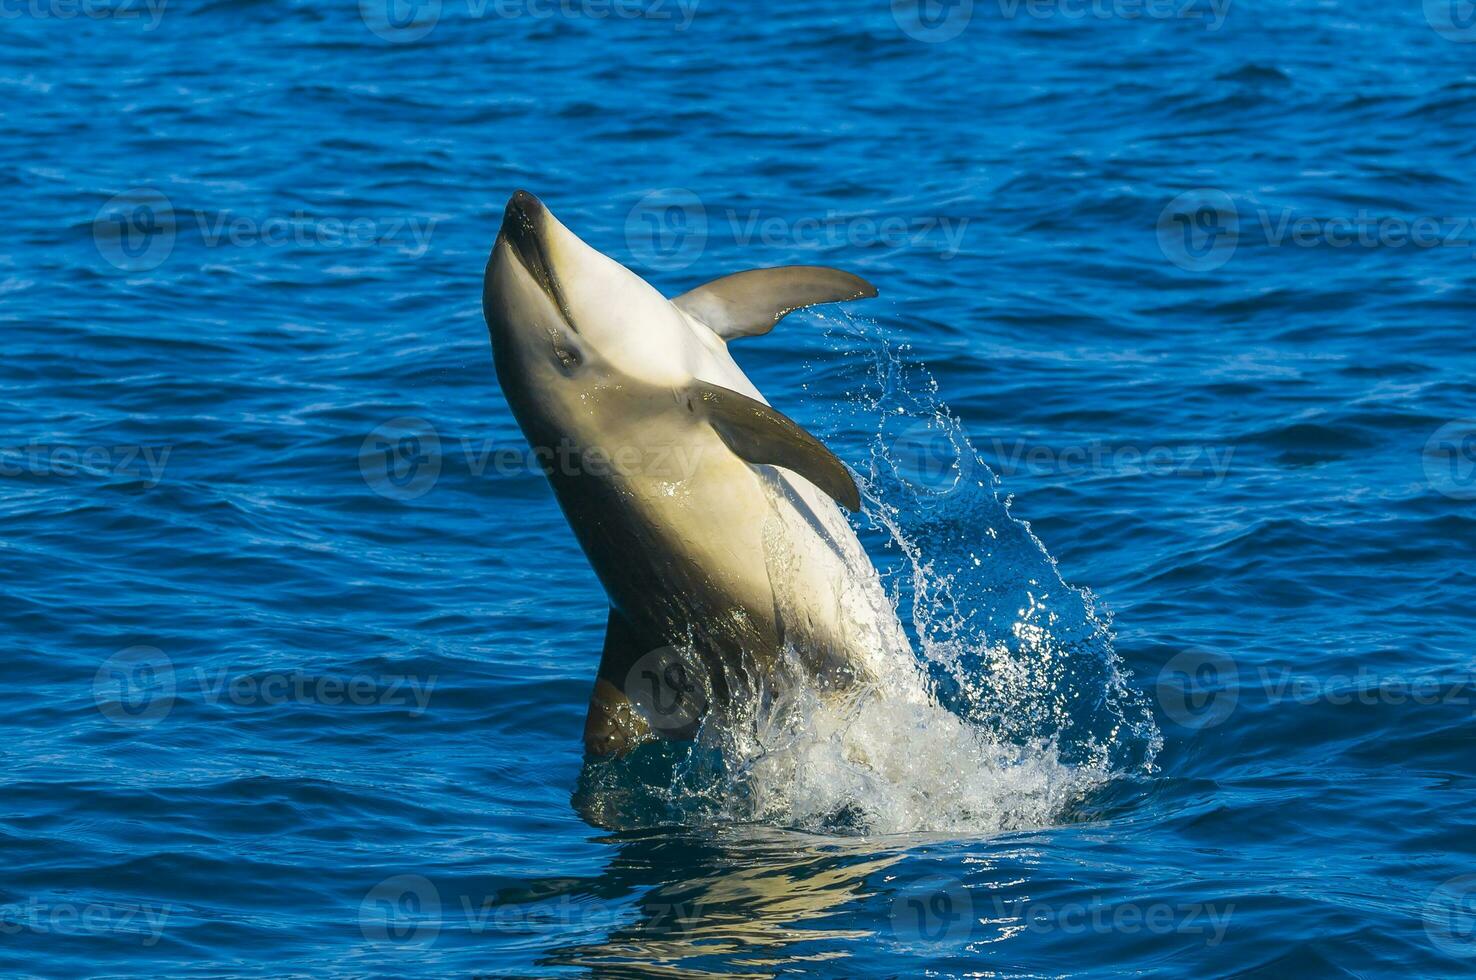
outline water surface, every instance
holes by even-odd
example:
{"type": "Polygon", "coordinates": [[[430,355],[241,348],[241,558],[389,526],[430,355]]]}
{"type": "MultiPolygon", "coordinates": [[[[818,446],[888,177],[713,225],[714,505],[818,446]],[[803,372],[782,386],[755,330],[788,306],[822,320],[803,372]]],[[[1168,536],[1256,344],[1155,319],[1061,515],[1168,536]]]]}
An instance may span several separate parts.
{"type": "Polygon", "coordinates": [[[356,976],[364,975],[629,976],[1459,976],[1472,969],[1472,688],[1473,394],[1473,39],[1459,5],[1251,0],[1132,18],[1121,8],[976,3],[896,12],[883,4],[647,3],[640,18],[449,0],[414,8],[225,0],[67,15],[59,2],[11,10],[0,33],[0,183],[14,204],[0,259],[1,608],[9,639],[0,835],[0,963],[9,975],[356,976]],[[498,393],[479,305],[481,270],[508,194],[530,188],[582,236],[673,294],[728,271],[787,263],[838,264],[877,283],[880,300],[793,318],[734,351],[770,401],[825,437],[873,491],[857,527],[884,571],[950,715],[973,722],[962,741],[937,718],[860,733],[908,764],[886,779],[855,775],[821,752],[801,778],[658,751],[619,774],[584,766],[579,737],[607,605],[498,393]]]}

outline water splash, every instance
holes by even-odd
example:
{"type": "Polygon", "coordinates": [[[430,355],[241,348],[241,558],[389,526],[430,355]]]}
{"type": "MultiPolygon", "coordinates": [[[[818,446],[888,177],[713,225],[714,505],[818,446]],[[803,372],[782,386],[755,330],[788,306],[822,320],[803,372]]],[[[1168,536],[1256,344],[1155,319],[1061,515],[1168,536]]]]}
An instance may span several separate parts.
{"type": "MultiPolygon", "coordinates": [[[[1098,612],[1090,593],[1066,585],[1045,547],[999,496],[999,480],[971,446],[964,429],[939,399],[936,382],[875,324],[826,316],[831,343],[850,375],[851,403],[820,422],[822,438],[842,444],[864,439],[862,481],[866,519],[887,591],[852,588],[844,596],[850,648],[868,659],[873,679],[841,698],[806,685],[802,652],[788,648],[771,687],[760,686],[721,726],[705,725],[693,745],[646,746],[622,762],[591,762],[575,801],[606,824],[756,822],[828,833],[993,832],[1059,824],[1087,793],[1119,774],[1150,770],[1161,741],[1148,707],[1127,679],[1112,646],[1110,621],[1098,612]]],[[[771,576],[781,607],[793,593],[786,584],[790,535],[776,524],[769,536],[771,576]]]]}
{"type": "Polygon", "coordinates": [[[1000,481],[971,443],[962,424],[939,399],[937,384],[925,367],[908,359],[877,323],[831,318],[831,336],[839,343],[859,344],[869,360],[869,376],[853,397],[855,411],[876,421],[868,444],[867,515],[881,538],[881,552],[897,552],[901,558],[885,569],[899,610],[910,625],[941,702],[996,738],[1016,745],[1050,742],[1066,763],[1108,772],[1151,769],[1161,739],[1145,699],[1133,688],[1113,647],[1110,617],[1098,610],[1092,593],[1065,584],[1054,559],[1026,522],[1010,514],[1011,497],[1000,498],[1000,481]]]}

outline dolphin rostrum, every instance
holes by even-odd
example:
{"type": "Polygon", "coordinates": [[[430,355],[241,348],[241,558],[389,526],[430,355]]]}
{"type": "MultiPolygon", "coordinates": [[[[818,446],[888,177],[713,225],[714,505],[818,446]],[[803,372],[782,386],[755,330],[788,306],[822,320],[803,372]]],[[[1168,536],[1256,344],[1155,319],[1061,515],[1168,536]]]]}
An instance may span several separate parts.
{"type": "Polygon", "coordinates": [[[875,570],[842,511],[860,508],[857,484],[848,468],[813,436],[768,403],[729,355],[728,341],[768,333],[786,314],[804,307],[877,295],[866,280],[836,269],[800,265],[731,274],[669,300],[645,280],[576,237],[532,195],[519,190],[510,201],[485,271],[483,305],[500,386],[527,440],[543,463],[559,504],[610,599],[608,626],[584,733],[587,752],[620,756],[650,737],[691,738],[708,715],[730,716],[736,705],[776,698],[794,684],[832,699],[887,685],[908,645],[875,570]]]}

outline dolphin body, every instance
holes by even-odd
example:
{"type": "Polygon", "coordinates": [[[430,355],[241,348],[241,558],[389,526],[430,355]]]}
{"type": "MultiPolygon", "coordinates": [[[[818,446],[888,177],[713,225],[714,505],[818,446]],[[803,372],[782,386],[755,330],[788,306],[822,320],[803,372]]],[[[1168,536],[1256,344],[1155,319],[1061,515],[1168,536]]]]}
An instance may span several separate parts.
{"type": "Polygon", "coordinates": [[[731,357],[728,341],[767,333],[785,315],[804,306],[876,296],[869,282],[845,272],[816,266],[761,269],[729,275],[669,300],[639,276],[580,240],[529,193],[512,196],[485,271],[483,305],[500,386],[526,438],[541,460],[561,508],[610,599],[608,627],[584,733],[585,748],[593,756],[622,755],[651,737],[692,738],[707,716],[735,717],[740,706],[774,702],[796,685],[832,701],[880,689],[901,670],[906,640],[874,568],[838,505],[856,511],[860,496],[850,471],[814,437],[769,405],[731,357]]]}

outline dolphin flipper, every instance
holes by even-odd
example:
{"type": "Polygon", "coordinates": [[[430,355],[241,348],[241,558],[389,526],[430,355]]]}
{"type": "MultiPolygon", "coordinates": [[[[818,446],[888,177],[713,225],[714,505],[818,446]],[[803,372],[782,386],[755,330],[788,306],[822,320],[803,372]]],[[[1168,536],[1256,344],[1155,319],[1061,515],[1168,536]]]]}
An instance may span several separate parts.
{"type": "Polygon", "coordinates": [[[791,419],[767,405],[738,392],[699,381],[693,388],[705,411],[707,420],[730,450],[749,463],[773,465],[791,470],[808,480],[850,511],[860,510],[859,491],[849,470],[830,450],[791,419]]]}
{"type": "Polygon", "coordinates": [[[814,305],[875,297],[877,289],[864,279],[842,270],[817,266],[787,266],[745,271],[711,281],[673,299],[673,304],[710,328],[725,340],[766,334],[785,316],[798,309],[814,305]]]}

